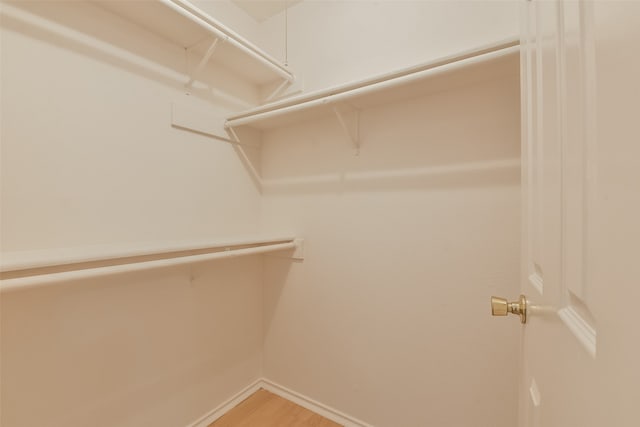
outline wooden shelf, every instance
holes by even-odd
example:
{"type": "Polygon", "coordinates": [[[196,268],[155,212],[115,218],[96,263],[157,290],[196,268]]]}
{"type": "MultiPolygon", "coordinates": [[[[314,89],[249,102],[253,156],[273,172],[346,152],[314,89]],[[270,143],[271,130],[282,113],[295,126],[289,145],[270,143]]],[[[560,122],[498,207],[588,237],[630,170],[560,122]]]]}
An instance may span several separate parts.
{"type": "Polygon", "coordinates": [[[210,62],[218,63],[238,74],[251,83],[257,85],[266,85],[282,80],[294,81],[294,76],[284,65],[201,10],[184,0],[111,1],[104,0],[95,2],[102,7],[152,32],[185,48],[194,48],[203,55],[206,50],[207,40],[211,43],[216,38],[220,39],[210,62]]]}
{"type": "Polygon", "coordinates": [[[512,39],[462,52],[443,58],[372,78],[290,98],[251,109],[227,118],[226,126],[230,128],[245,126],[263,130],[314,119],[335,114],[334,107],[342,105],[355,110],[421,96],[455,87],[506,75],[519,75],[519,40],[512,39]]]}

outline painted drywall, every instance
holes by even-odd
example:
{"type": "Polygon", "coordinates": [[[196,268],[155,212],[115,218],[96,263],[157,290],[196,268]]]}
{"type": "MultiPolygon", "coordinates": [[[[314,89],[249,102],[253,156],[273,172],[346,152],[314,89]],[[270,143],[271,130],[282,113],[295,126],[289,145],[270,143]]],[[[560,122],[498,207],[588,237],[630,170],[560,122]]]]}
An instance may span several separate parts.
{"type": "Polygon", "coordinates": [[[265,316],[264,377],[377,427],[438,425],[443,426],[512,427],[517,421],[517,359],[520,325],[516,320],[490,317],[489,295],[517,295],[519,275],[519,175],[519,89],[517,68],[513,75],[361,111],[361,151],[358,157],[335,117],[330,117],[265,132],[261,161],[265,186],[262,211],[263,228],[274,229],[289,227],[305,239],[305,262],[295,264],[271,258],[265,264],[265,316]]]}
{"type": "Polygon", "coordinates": [[[52,426],[186,426],[207,413],[260,377],[262,342],[262,261],[260,257],[216,261],[211,263],[78,281],[63,285],[2,294],[2,426],[15,427],[42,425],[52,426]]]}
{"type": "MultiPolygon", "coordinates": [[[[1,27],[2,91],[2,177],[1,243],[3,252],[114,244],[120,246],[244,235],[258,232],[259,192],[231,144],[171,127],[171,101],[209,109],[224,116],[233,107],[220,103],[200,81],[187,97],[183,86],[187,79],[184,50],[88,2],[3,3],[1,27]]],[[[260,256],[81,281],[1,295],[1,424],[8,427],[31,426],[184,426],[203,415],[261,376],[262,310],[262,266],[260,256]]],[[[218,67],[211,70],[214,87],[250,102],[257,92],[218,67]]]]}
{"type": "MultiPolygon", "coordinates": [[[[231,145],[171,127],[171,102],[210,108],[213,114],[223,116],[230,110],[213,96],[204,99],[206,92],[194,89],[188,97],[183,86],[186,81],[184,50],[90,4],[58,3],[48,4],[23,3],[21,8],[6,9],[3,19],[3,189],[3,250],[10,251],[66,246],[200,238],[211,236],[250,234],[256,231],[259,194],[231,145]]],[[[216,69],[215,77],[227,79],[218,85],[230,90],[241,85],[216,69]]]]}
{"type": "MultiPolygon", "coordinates": [[[[516,423],[518,323],[489,317],[489,295],[517,295],[519,275],[519,77],[515,71],[512,76],[363,111],[360,126],[362,149],[358,157],[335,117],[264,132],[261,164],[265,186],[262,209],[264,229],[290,228],[305,239],[305,262],[293,264],[271,258],[265,266],[265,318],[264,373],[267,378],[377,427],[441,425],[446,426],[510,427],[516,423]]],[[[414,1],[305,1],[288,9],[287,60],[310,91],[372,76],[518,35],[518,2],[414,1]]],[[[261,45],[277,57],[285,60],[284,14],[263,22],[261,45]]]]}
{"type": "Polygon", "coordinates": [[[452,1],[448,0],[412,1],[401,0],[397,1],[313,1],[307,0],[293,5],[288,10],[285,29],[285,14],[281,13],[263,22],[260,26],[259,45],[282,61],[286,60],[303,82],[306,92],[360,79],[424,62],[506,38],[518,38],[518,1],[452,1]]]}
{"type": "MultiPolygon", "coordinates": [[[[221,114],[234,109],[200,82],[188,97],[182,88],[189,68],[183,50],[88,3],[18,3],[2,13],[2,251],[229,236],[260,231],[295,231],[307,238],[305,262],[269,258],[264,270],[258,257],[75,282],[59,287],[2,295],[2,416],[1,425],[100,426],[187,425],[261,375],[375,425],[492,425],[498,412],[507,427],[516,409],[510,373],[516,373],[514,351],[503,344],[517,340],[518,323],[488,318],[487,299],[490,294],[516,295],[518,255],[517,89],[514,82],[480,86],[363,112],[363,153],[356,158],[334,119],[267,132],[262,157],[266,185],[263,200],[233,146],[170,127],[170,101],[210,108],[221,114]]],[[[398,68],[509,34],[508,5],[491,24],[480,18],[478,26],[439,26],[438,38],[405,33],[436,27],[406,22],[412,10],[401,2],[396,12],[385,2],[303,2],[289,60],[313,89],[398,68]],[[382,21],[412,45],[406,49],[380,49],[382,21]],[[355,28],[352,9],[370,11],[367,22],[355,28]],[[436,40],[423,52],[423,40],[436,40]],[[338,38],[349,31],[358,37],[338,38]]],[[[226,5],[225,24],[273,51],[282,41],[275,19],[256,30],[226,5]]],[[[254,103],[259,94],[217,67],[209,83],[235,98],[254,103]]],[[[481,18],[481,6],[464,6],[481,18]]],[[[434,9],[420,20],[437,15],[434,9]]]]}

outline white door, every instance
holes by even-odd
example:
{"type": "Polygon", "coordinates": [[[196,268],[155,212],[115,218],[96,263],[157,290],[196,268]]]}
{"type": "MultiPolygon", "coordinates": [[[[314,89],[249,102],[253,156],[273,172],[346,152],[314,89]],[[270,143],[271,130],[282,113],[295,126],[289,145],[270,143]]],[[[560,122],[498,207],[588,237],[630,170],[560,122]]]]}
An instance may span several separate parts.
{"type": "Polygon", "coordinates": [[[529,300],[528,323],[522,327],[522,361],[520,427],[640,427],[640,259],[640,1],[523,1],[522,26],[523,210],[522,292],[529,300]]]}

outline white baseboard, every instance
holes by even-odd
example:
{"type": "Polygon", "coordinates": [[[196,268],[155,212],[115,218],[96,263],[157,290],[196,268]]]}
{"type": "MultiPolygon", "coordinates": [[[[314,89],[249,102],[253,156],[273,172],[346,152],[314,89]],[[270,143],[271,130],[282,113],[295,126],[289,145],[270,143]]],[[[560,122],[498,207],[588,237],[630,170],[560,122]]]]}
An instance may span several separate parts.
{"type": "Polygon", "coordinates": [[[258,379],[234,395],[226,401],[186,427],[206,427],[221,417],[251,395],[263,387],[262,385],[263,381],[262,379],[258,379]]]}
{"type": "Polygon", "coordinates": [[[255,381],[217,407],[186,427],[206,427],[221,417],[244,400],[261,388],[297,404],[328,419],[346,427],[373,427],[373,426],[350,416],[310,398],[287,388],[265,378],[262,378],[255,381]]]}
{"type": "Polygon", "coordinates": [[[261,382],[261,388],[262,388],[299,405],[328,419],[346,427],[373,427],[373,426],[310,398],[280,385],[265,378],[261,382]]]}

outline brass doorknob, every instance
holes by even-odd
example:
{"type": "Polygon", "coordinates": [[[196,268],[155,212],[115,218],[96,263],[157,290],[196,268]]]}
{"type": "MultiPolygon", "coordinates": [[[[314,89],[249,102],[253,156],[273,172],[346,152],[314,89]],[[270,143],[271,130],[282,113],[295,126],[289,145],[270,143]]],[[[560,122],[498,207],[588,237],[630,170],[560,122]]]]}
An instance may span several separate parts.
{"type": "Polygon", "coordinates": [[[493,316],[505,316],[509,313],[515,314],[520,316],[521,323],[526,323],[527,319],[527,301],[525,295],[520,295],[518,302],[509,302],[503,298],[492,296],[491,299],[491,312],[493,316]]]}

